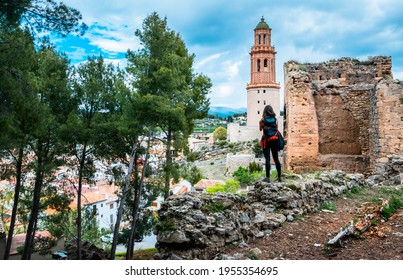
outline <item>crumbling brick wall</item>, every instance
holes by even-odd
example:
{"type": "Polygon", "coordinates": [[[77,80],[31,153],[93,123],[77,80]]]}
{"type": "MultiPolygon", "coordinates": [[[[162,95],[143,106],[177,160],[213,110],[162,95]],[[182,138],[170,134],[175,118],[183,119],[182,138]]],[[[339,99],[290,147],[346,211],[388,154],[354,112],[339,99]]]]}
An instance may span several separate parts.
{"type": "Polygon", "coordinates": [[[403,85],[398,81],[392,80],[391,64],[391,57],[380,56],[361,62],[350,57],[324,63],[308,64],[300,64],[292,61],[285,63],[285,112],[284,135],[287,141],[284,159],[286,169],[297,171],[305,171],[309,169],[339,169],[351,172],[371,173],[383,162],[387,162],[387,156],[391,154],[401,154],[403,125],[401,100],[403,92],[403,85]]]}

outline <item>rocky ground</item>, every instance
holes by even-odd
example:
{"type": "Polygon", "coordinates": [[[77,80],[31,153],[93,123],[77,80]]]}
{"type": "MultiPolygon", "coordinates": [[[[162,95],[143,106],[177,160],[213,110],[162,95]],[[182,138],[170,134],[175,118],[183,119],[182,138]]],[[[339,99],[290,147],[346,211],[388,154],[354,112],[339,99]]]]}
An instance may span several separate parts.
{"type": "Polygon", "coordinates": [[[228,247],[221,252],[224,258],[234,258],[277,259],[300,260],[358,260],[362,259],[373,260],[403,260],[403,208],[387,220],[380,218],[373,221],[371,228],[362,234],[346,237],[338,245],[326,246],[327,242],[338,233],[340,229],[348,226],[352,220],[356,220],[359,216],[357,209],[369,202],[375,205],[379,198],[388,199],[392,196],[397,197],[403,202],[403,187],[391,188],[378,188],[374,187],[354,193],[349,193],[337,199],[334,203],[333,211],[325,209],[299,217],[292,222],[286,222],[279,228],[273,231],[271,235],[263,237],[254,243],[250,243],[247,247],[241,248],[240,246],[228,247]]]}

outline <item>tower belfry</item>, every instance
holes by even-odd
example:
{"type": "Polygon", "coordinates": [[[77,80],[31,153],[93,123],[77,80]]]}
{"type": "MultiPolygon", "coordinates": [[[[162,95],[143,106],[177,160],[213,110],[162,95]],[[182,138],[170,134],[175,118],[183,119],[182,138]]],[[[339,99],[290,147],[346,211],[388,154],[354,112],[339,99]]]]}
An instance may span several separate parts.
{"type": "Polygon", "coordinates": [[[257,126],[265,106],[270,104],[278,116],[280,112],[280,98],[279,94],[280,84],[276,82],[275,54],[276,54],[275,48],[271,44],[271,29],[262,16],[261,20],[254,30],[254,44],[251,49],[250,56],[251,62],[250,81],[247,85],[247,126],[257,126]]]}

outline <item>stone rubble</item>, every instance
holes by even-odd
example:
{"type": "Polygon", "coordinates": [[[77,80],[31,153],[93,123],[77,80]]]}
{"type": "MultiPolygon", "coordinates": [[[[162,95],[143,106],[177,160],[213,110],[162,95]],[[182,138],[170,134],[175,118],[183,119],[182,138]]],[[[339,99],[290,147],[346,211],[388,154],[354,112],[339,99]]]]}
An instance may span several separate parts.
{"type": "Polygon", "coordinates": [[[319,173],[315,178],[301,180],[294,176],[284,175],[284,182],[278,183],[257,182],[252,189],[246,193],[238,194],[228,194],[218,193],[214,195],[196,192],[192,192],[179,196],[172,196],[163,203],[159,212],[160,221],[156,227],[157,242],[156,247],[159,252],[155,255],[155,259],[227,259],[227,257],[220,254],[220,249],[229,245],[243,246],[252,241],[271,234],[273,230],[279,227],[286,221],[293,221],[295,216],[311,212],[318,211],[323,203],[333,200],[337,196],[354,187],[369,187],[368,183],[363,174],[349,174],[338,170],[319,173]]]}

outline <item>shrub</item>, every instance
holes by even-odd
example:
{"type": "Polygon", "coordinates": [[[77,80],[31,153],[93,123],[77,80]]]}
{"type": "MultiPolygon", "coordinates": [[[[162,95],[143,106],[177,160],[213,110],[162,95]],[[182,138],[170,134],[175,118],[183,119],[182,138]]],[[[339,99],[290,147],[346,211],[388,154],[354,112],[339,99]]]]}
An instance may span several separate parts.
{"type": "Polygon", "coordinates": [[[250,183],[251,179],[248,169],[244,167],[240,166],[239,166],[237,170],[234,171],[232,175],[237,180],[242,184],[246,184],[250,183]]]}
{"type": "Polygon", "coordinates": [[[187,156],[187,161],[192,162],[196,161],[200,155],[202,153],[198,152],[190,152],[187,156]]]}
{"type": "Polygon", "coordinates": [[[389,204],[383,208],[381,214],[387,219],[388,219],[392,216],[395,211],[401,208],[403,208],[403,204],[400,199],[393,196],[392,196],[390,200],[389,199],[389,204]]]}
{"type": "Polygon", "coordinates": [[[223,127],[219,127],[215,129],[213,133],[213,139],[214,141],[221,140],[225,140],[227,137],[227,129],[223,127]]]}
{"type": "Polygon", "coordinates": [[[252,162],[250,162],[248,168],[249,173],[259,172],[263,170],[263,169],[259,164],[254,161],[252,162]]]}
{"type": "Polygon", "coordinates": [[[223,184],[216,184],[215,186],[207,188],[206,191],[208,193],[214,193],[218,192],[229,193],[235,193],[240,187],[240,183],[236,181],[232,180],[225,180],[227,181],[223,184]]]}

